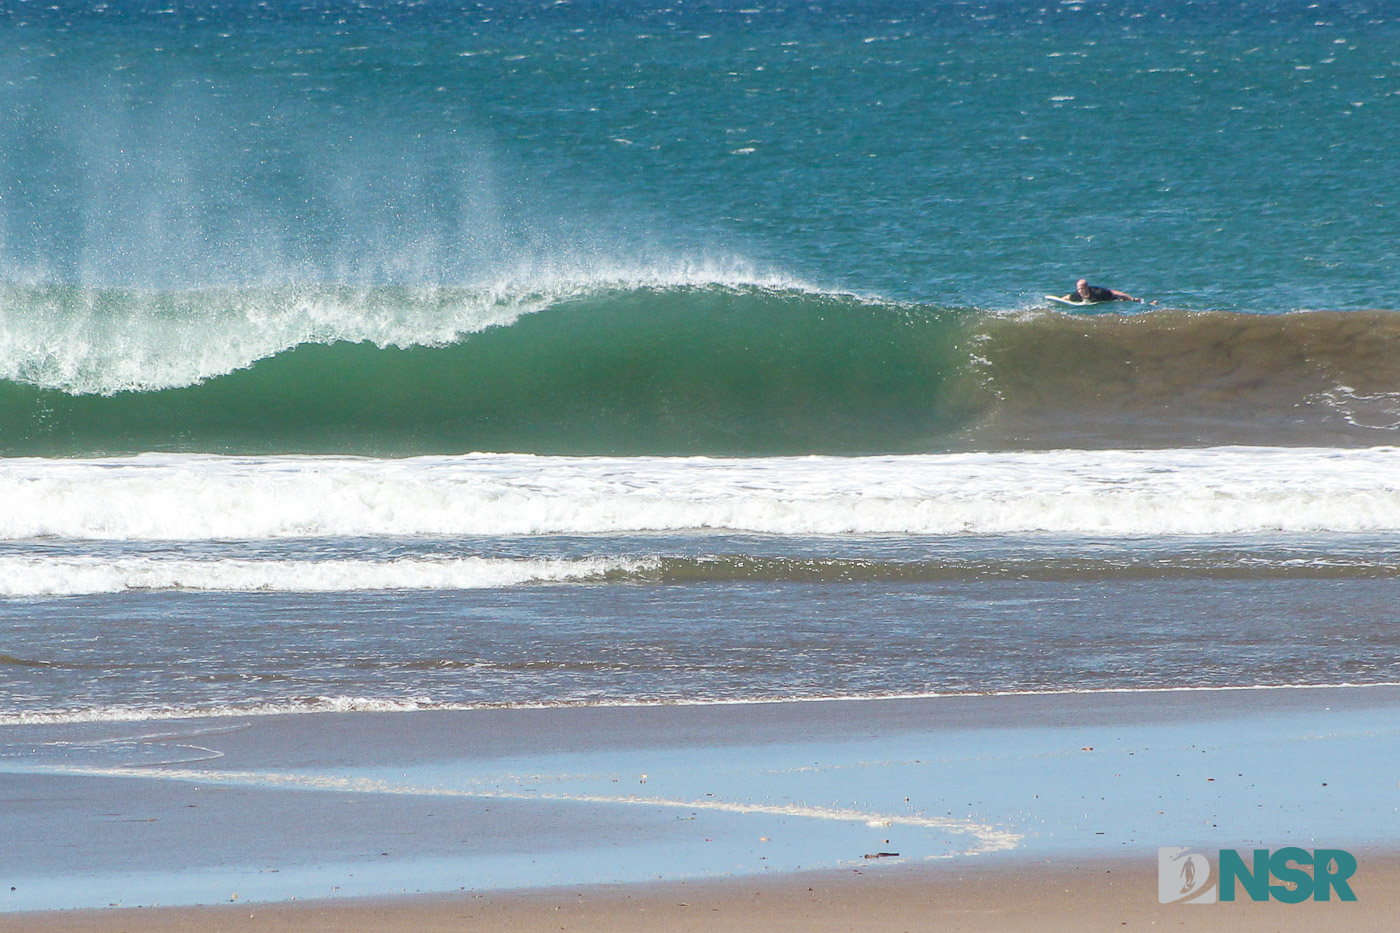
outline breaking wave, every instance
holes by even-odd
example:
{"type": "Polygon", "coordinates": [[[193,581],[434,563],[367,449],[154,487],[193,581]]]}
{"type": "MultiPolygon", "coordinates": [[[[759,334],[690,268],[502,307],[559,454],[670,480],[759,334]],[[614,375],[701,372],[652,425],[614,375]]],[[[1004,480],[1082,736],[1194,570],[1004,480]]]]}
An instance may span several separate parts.
{"type": "Polygon", "coordinates": [[[170,451],[243,454],[320,453],[402,456],[490,451],[574,455],[760,455],[921,453],[983,449],[1174,447],[1223,444],[1373,446],[1400,438],[1400,313],[1385,311],[1258,313],[1167,311],[1095,315],[1032,310],[1011,313],[895,302],[813,289],[781,278],[695,270],[628,276],[507,282],[483,289],[279,288],[169,293],[7,286],[0,293],[0,455],[72,456],[170,451]]]}

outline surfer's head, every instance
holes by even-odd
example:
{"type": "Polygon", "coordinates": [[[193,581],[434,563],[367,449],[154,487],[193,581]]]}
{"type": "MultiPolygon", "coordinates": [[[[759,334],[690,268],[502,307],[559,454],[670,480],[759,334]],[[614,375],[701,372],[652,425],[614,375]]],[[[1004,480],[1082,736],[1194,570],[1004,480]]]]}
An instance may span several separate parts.
{"type": "Polygon", "coordinates": [[[1081,278],[1076,282],[1076,289],[1079,294],[1087,298],[1089,293],[1089,286],[1087,279],[1081,278]]]}

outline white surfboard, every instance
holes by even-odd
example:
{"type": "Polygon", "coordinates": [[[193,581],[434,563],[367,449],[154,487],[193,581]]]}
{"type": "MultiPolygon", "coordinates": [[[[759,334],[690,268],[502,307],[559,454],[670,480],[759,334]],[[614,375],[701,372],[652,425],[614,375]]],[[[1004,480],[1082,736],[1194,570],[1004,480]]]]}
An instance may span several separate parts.
{"type": "Polygon", "coordinates": [[[1099,304],[1109,303],[1111,302],[1088,301],[1070,301],[1058,296],[1048,295],[1044,295],[1045,299],[1053,303],[1073,307],[1082,307],[1093,306],[1099,304]]]}

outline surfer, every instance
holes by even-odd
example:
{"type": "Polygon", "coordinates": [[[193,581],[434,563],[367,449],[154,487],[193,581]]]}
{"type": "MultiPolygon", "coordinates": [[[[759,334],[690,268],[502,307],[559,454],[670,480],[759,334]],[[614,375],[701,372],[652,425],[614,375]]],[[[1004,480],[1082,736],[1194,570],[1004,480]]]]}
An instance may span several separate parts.
{"type": "Polygon", "coordinates": [[[1083,302],[1102,302],[1118,300],[1123,300],[1142,303],[1143,299],[1135,297],[1121,291],[1088,284],[1086,279],[1081,278],[1076,282],[1076,290],[1064,296],[1062,300],[1076,303],[1083,302]]]}

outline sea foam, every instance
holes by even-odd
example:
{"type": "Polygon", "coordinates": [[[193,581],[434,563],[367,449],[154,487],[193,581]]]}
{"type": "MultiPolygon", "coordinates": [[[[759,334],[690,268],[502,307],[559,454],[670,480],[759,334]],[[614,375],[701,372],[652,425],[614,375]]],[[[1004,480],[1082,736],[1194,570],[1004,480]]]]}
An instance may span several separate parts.
{"type": "Polygon", "coordinates": [[[377,590],[468,589],[599,579],[611,572],[636,572],[639,561],[591,559],[569,560],[518,560],[471,557],[438,559],[265,561],[241,559],[193,560],[141,557],[123,558],[22,556],[0,558],[0,596],[63,596],[143,590],[250,592],[341,592],[377,590]]]}
{"type": "Polygon", "coordinates": [[[233,457],[151,454],[119,459],[65,460],[18,458],[0,461],[0,539],[45,537],[123,540],[251,539],[330,536],[587,534],[715,529],[783,535],[860,534],[1087,534],[1112,536],[1229,534],[1269,532],[1382,532],[1400,529],[1400,448],[1343,449],[1226,447],[1158,450],[1073,450],[864,457],[718,458],[585,458],[487,454],[383,460],[331,457],[233,457]]]}

